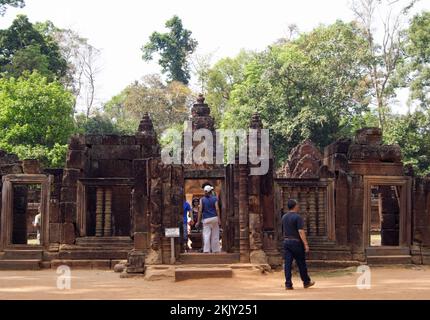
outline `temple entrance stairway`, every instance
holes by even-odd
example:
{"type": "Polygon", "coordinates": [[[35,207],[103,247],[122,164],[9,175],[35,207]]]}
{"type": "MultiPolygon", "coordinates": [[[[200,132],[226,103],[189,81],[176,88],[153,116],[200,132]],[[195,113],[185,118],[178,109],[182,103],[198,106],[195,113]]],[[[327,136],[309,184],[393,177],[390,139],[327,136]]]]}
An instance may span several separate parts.
{"type": "Polygon", "coordinates": [[[43,250],[31,249],[27,248],[29,247],[22,247],[24,248],[5,249],[3,253],[0,256],[0,270],[40,270],[42,265],[43,254],[43,250]]]}
{"type": "Polygon", "coordinates": [[[206,254],[200,253],[182,253],[180,256],[175,266],[175,281],[181,281],[193,279],[218,278],[232,278],[234,274],[234,270],[240,269],[255,270],[256,266],[249,264],[240,264],[240,255],[233,253],[206,254]]]}
{"type": "Polygon", "coordinates": [[[133,240],[129,237],[84,237],[82,238],[77,238],[75,245],[63,245],[61,246],[57,257],[51,261],[51,267],[55,268],[61,265],[67,265],[71,267],[90,268],[102,268],[111,269],[113,266],[121,261],[127,260],[128,253],[132,250],[134,245],[133,240]]]}
{"type": "Polygon", "coordinates": [[[385,265],[406,264],[412,264],[412,258],[410,248],[404,247],[393,247],[385,246],[387,247],[381,246],[383,247],[373,247],[367,248],[366,253],[367,261],[368,265],[385,265]]]}

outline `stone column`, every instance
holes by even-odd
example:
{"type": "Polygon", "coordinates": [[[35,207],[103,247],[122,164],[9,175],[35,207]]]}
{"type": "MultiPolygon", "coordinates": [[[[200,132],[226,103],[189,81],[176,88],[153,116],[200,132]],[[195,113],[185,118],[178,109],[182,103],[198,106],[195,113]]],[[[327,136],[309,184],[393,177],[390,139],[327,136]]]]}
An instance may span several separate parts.
{"type": "Polygon", "coordinates": [[[248,167],[245,165],[239,165],[239,216],[240,238],[240,244],[239,248],[240,254],[240,263],[250,263],[249,228],[249,222],[248,199],[247,185],[248,179],[248,167]]]}
{"type": "Polygon", "coordinates": [[[261,176],[250,176],[248,181],[249,203],[249,227],[250,231],[249,235],[250,251],[250,259],[251,263],[256,264],[266,264],[268,263],[266,254],[263,250],[263,231],[262,214],[262,210],[264,210],[261,205],[262,204],[261,197],[261,185],[260,187],[261,180],[261,176]]]}
{"type": "Polygon", "coordinates": [[[110,189],[106,189],[105,192],[105,205],[104,220],[105,218],[104,225],[104,237],[108,237],[112,236],[112,190],[110,189]]]}
{"type": "Polygon", "coordinates": [[[97,188],[96,193],[96,237],[102,237],[103,235],[103,189],[101,188],[97,188]]]}

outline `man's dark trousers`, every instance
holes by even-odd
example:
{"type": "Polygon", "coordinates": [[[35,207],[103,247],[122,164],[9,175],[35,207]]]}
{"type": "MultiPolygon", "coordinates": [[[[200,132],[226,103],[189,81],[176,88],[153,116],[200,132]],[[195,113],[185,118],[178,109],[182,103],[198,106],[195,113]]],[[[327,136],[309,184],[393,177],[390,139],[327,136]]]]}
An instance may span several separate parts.
{"type": "Polygon", "coordinates": [[[293,287],[292,280],[292,267],[293,259],[296,260],[297,265],[299,269],[300,275],[304,285],[308,285],[311,281],[310,276],[309,278],[306,262],[306,255],[304,246],[302,241],[296,240],[284,240],[284,249],[285,267],[286,287],[289,288],[293,287]]]}

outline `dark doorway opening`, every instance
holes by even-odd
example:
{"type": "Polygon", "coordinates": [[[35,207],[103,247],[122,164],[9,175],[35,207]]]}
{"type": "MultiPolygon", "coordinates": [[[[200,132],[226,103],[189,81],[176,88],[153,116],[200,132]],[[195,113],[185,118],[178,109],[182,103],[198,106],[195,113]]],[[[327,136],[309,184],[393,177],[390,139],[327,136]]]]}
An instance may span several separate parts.
{"type": "Polygon", "coordinates": [[[86,191],[87,206],[86,211],[86,235],[90,237],[100,236],[101,237],[126,237],[130,236],[131,230],[131,193],[132,191],[130,186],[111,186],[107,187],[87,186],[86,191]]]}
{"type": "Polygon", "coordinates": [[[400,202],[401,192],[401,186],[376,185],[371,187],[371,208],[370,231],[370,243],[371,247],[392,246],[400,246],[400,210],[401,206],[400,202]]]}
{"type": "Polygon", "coordinates": [[[12,245],[29,245],[38,246],[42,243],[42,220],[43,216],[41,212],[41,196],[42,184],[13,184],[13,201],[12,208],[13,212],[12,237],[12,245]]]}
{"type": "Polygon", "coordinates": [[[186,201],[191,205],[193,213],[188,217],[188,225],[183,227],[183,228],[187,227],[188,240],[183,239],[182,252],[198,253],[203,251],[202,226],[198,227],[194,226],[197,221],[197,215],[200,200],[205,194],[203,189],[204,185],[209,184],[214,187],[214,192],[217,198],[220,209],[220,213],[222,222],[220,230],[220,240],[222,251],[227,252],[227,248],[225,248],[225,241],[223,241],[225,234],[226,218],[224,201],[225,203],[225,196],[224,179],[185,179],[185,189],[184,187],[186,201]]]}

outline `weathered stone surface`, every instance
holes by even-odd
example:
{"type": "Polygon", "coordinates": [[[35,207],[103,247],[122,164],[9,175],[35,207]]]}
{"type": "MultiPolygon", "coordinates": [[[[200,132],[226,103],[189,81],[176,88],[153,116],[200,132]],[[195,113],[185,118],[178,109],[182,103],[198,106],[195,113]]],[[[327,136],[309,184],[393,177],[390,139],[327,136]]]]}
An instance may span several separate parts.
{"type": "Polygon", "coordinates": [[[373,145],[377,146],[382,144],[382,130],[379,128],[364,128],[362,129],[361,129],[356,132],[355,141],[356,144],[367,145],[373,145]]]}
{"type": "Polygon", "coordinates": [[[68,223],[72,223],[76,222],[76,211],[77,213],[76,203],[72,202],[62,202],[60,205],[60,210],[64,218],[64,222],[68,223]]]}
{"type": "Polygon", "coordinates": [[[322,156],[320,151],[316,147],[310,140],[307,140],[292,150],[290,154],[287,162],[284,167],[283,175],[288,178],[318,178],[318,174],[320,167],[322,164],[322,156]]]}
{"type": "Polygon", "coordinates": [[[71,245],[75,243],[75,229],[73,223],[63,223],[62,226],[61,239],[61,243],[64,244],[71,245]]]}
{"type": "Polygon", "coordinates": [[[121,160],[131,160],[135,159],[140,158],[141,154],[141,147],[138,145],[95,145],[91,148],[90,155],[93,160],[114,160],[112,159],[121,160]]]}
{"type": "Polygon", "coordinates": [[[49,226],[49,231],[50,243],[60,243],[61,237],[61,224],[59,223],[50,223],[49,226]]]}
{"type": "Polygon", "coordinates": [[[68,168],[64,170],[63,177],[63,183],[62,181],[63,186],[71,187],[75,187],[81,175],[81,171],[80,169],[76,169],[68,168]]]}
{"type": "Polygon", "coordinates": [[[77,198],[77,187],[63,187],[61,190],[61,201],[64,202],[76,202],[77,198]]]}
{"type": "Polygon", "coordinates": [[[77,150],[81,151],[85,149],[85,136],[81,135],[73,135],[69,140],[69,150],[77,150]]]}
{"type": "Polygon", "coordinates": [[[23,170],[24,174],[40,174],[41,170],[39,161],[36,159],[27,159],[23,160],[23,170]]]}
{"type": "Polygon", "coordinates": [[[77,150],[69,150],[68,153],[66,163],[67,168],[70,168],[81,169],[85,167],[85,151],[77,150]]]}
{"type": "Polygon", "coordinates": [[[0,174],[2,175],[15,174],[19,174],[23,173],[23,169],[21,164],[6,164],[8,165],[4,165],[0,166],[0,174]]]}

